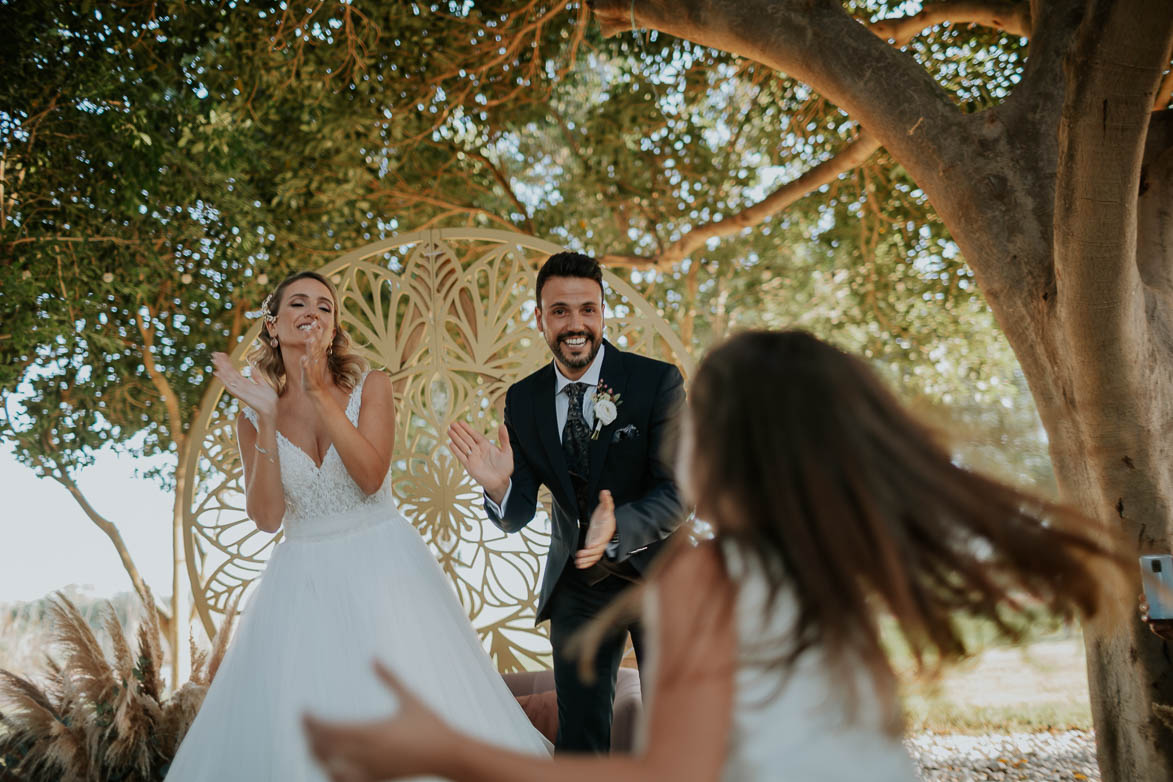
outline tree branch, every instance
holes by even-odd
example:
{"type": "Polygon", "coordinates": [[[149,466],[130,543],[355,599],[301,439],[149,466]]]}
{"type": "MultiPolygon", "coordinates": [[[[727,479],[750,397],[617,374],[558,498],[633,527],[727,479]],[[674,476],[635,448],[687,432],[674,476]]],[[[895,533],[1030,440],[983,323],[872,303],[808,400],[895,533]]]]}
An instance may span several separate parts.
{"type": "MultiPolygon", "coordinates": [[[[449,119],[456,107],[468,104],[470,97],[490,71],[520,56],[521,50],[528,45],[534,48],[527,78],[519,81],[514,89],[505,95],[482,104],[485,109],[508,102],[525,91],[533,91],[533,81],[540,63],[538,50],[541,28],[566,8],[570,0],[560,0],[534,19],[530,13],[538,4],[537,0],[530,0],[525,5],[509,11],[509,18],[528,20],[523,26],[500,39],[492,35],[468,57],[452,62],[447,71],[428,77],[432,92],[426,97],[415,96],[405,103],[392,108],[392,115],[413,111],[412,107],[418,103],[428,104],[441,88],[448,95],[430,127],[403,141],[400,145],[409,147],[429,137],[449,119]],[[455,79],[460,79],[456,85],[450,82],[455,79]]],[[[585,33],[585,11],[580,9],[579,18],[580,24],[570,44],[569,59],[573,61],[585,33]]],[[[559,71],[553,82],[560,80],[569,71],[559,71]]]]}
{"type": "Polygon", "coordinates": [[[5,243],[7,247],[12,248],[22,244],[37,242],[67,243],[104,242],[125,245],[136,245],[141,244],[141,240],[130,240],[122,238],[106,236],[86,237],[54,236],[33,236],[18,239],[5,243]]]}
{"type": "MultiPolygon", "coordinates": [[[[1030,313],[997,309],[1000,292],[1046,281],[1050,273],[1052,165],[1022,166],[1023,155],[1042,161],[1055,160],[1054,131],[1063,104],[1063,61],[1081,17],[1082,0],[1057,0],[1031,12],[1034,34],[1022,84],[999,109],[965,115],[926,69],[848,14],[837,0],[741,0],[736,4],[715,0],[594,0],[594,8],[606,34],[615,34],[639,25],[751,59],[809,85],[872,134],[921,188],[957,240],[980,285],[995,306],[1003,326],[1030,313]],[[1024,89],[1031,80],[1034,94],[1024,89]]],[[[1023,22],[998,17],[1008,28],[1023,22]]],[[[985,9],[1008,8],[991,2],[985,9]]],[[[977,16],[977,6],[965,6],[977,16]]]]}
{"type": "MultiPolygon", "coordinates": [[[[416,231],[421,231],[426,230],[440,223],[449,218],[456,216],[470,217],[469,213],[464,210],[452,209],[438,214],[421,224],[417,224],[416,231]]],[[[468,224],[470,227],[474,224],[470,222],[468,224]]]]}
{"type": "Polygon", "coordinates": [[[945,23],[961,24],[968,23],[1000,30],[1012,35],[1028,38],[1031,32],[1029,3],[1010,0],[990,2],[958,0],[954,2],[933,3],[914,15],[879,20],[868,25],[869,29],[879,37],[891,42],[898,47],[904,46],[926,29],[945,23]]]}
{"type": "MultiPolygon", "coordinates": [[[[922,188],[940,184],[946,195],[943,172],[964,170],[976,143],[974,126],[924,68],[905,53],[889,45],[844,10],[840,3],[824,0],[741,0],[735,4],[716,0],[595,0],[594,9],[606,35],[631,30],[632,22],[754,60],[810,85],[857,121],[902,163],[922,188]]],[[[977,195],[951,184],[953,200],[973,202],[977,195]]]]}
{"type": "Polygon", "coordinates": [[[385,195],[417,203],[424,203],[446,209],[481,215],[512,230],[516,229],[515,225],[488,210],[478,207],[450,202],[433,196],[394,188],[388,188],[374,193],[378,195],[385,195]]]}
{"type": "MultiPolygon", "coordinates": [[[[50,477],[61,485],[70,493],[82,510],[96,527],[110,539],[118,554],[123,566],[140,598],[153,604],[150,591],[140,573],[116,524],[106,518],[94,508],[77,485],[59,465],[54,469],[50,477]]],[[[169,623],[172,617],[156,604],[156,610],[159,611],[161,620],[169,623]]]]}
{"type": "Polygon", "coordinates": [[[154,341],[154,332],[140,311],[135,318],[136,325],[143,339],[142,357],[148,376],[158,392],[167,410],[169,433],[178,450],[182,451],[186,437],[183,428],[183,421],[180,416],[179,399],[155,363],[152,352],[154,341]]]}
{"type": "Polygon", "coordinates": [[[4,427],[16,443],[25,443],[24,450],[28,457],[46,476],[51,478],[67,490],[94,525],[110,539],[135,590],[141,599],[156,606],[161,622],[169,627],[173,617],[155,603],[151,592],[136,565],[116,524],[97,511],[77,485],[62,464],[48,454],[34,452],[28,448],[27,438],[14,428],[8,408],[8,396],[3,401],[4,427]]]}
{"type": "Polygon", "coordinates": [[[507,196],[523,217],[526,228],[532,235],[535,231],[531,217],[528,209],[516,194],[509,179],[498,165],[494,164],[488,157],[476,150],[463,150],[468,155],[482,164],[491,172],[496,180],[504,190],[507,196]]]}
{"type": "Polygon", "coordinates": [[[655,257],[624,255],[606,255],[599,259],[601,263],[614,266],[669,266],[679,262],[703,246],[711,239],[731,235],[758,224],[787,208],[809,193],[825,185],[865,162],[881,145],[870,133],[862,132],[856,139],[845,146],[839,153],[779,187],[761,201],[733,215],[692,228],[655,257]]]}
{"type": "Polygon", "coordinates": [[[1163,80],[1158,90],[1153,107],[1154,112],[1160,111],[1170,107],[1170,101],[1173,100],[1173,67],[1165,75],[1163,80]]]}

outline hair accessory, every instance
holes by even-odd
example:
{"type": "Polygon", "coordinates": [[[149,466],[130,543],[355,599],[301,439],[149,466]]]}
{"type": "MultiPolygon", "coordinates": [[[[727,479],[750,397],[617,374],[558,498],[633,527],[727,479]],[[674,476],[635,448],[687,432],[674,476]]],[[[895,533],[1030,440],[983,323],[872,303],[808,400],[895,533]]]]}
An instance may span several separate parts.
{"type": "Polygon", "coordinates": [[[271,308],[274,292],[270,292],[265,298],[261,307],[261,315],[266,321],[271,323],[276,321],[276,315],[271,312],[271,308]]]}

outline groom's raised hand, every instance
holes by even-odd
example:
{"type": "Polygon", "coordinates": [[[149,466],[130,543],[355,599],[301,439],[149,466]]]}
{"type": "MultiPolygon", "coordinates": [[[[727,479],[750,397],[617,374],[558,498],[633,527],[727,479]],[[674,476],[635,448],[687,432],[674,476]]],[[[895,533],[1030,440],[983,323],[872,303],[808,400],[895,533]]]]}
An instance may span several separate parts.
{"type": "Polygon", "coordinates": [[[472,478],[483,487],[490,499],[499,506],[508,490],[514,466],[513,453],[509,440],[507,428],[503,425],[499,428],[499,446],[494,444],[478,431],[463,421],[456,421],[448,428],[450,449],[472,478]]]}

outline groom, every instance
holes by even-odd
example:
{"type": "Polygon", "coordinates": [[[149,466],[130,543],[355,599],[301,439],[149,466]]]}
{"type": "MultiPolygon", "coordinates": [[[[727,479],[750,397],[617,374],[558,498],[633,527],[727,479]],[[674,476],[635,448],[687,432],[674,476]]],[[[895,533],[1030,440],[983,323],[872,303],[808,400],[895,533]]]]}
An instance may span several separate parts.
{"type": "Polygon", "coordinates": [[[601,753],[609,751],[615,680],[629,631],[641,667],[644,661],[642,632],[638,621],[620,627],[600,646],[594,664],[594,682],[583,682],[578,673],[578,662],[567,649],[567,641],[640,577],[688,512],[673,478],[671,447],[676,420],[684,401],[683,378],[674,365],[619,350],[602,338],[604,315],[602,272],[596,260],[583,254],[564,252],[550,256],[537,275],[537,326],[553,354],[553,362],[508,388],[499,442],[495,445],[462,421],[450,427],[450,444],[455,455],[485,491],[488,517],[505,532],[517,532],[534,518],[539,487],[544,484],[553,495],[551,545],[537,609],[537,621],[549,619],[558,707],[557,750],[601,753]]]}

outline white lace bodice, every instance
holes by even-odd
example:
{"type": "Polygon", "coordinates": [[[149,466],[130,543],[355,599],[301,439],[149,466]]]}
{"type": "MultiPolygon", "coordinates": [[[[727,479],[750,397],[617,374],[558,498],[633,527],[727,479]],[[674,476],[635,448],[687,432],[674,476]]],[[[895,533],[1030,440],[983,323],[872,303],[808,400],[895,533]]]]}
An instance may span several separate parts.
{"type": "MultiPolygon", "coordinates": [[[[353,480],[333,444],[328,449],[319,468],[309,455],[278,432],[277,437],[279,463],[285,502],[283,525],[286,536],[293,539],[323,537],[350,529],[362,518],[370,517],[360,512],[371,507],[391,504],[390,470],[379,489],[368,497],[353,480]]],[[[364,374],[351,393],[345,412],[348,418],[357,428],[362,398],[362,389],[369,372],[364,374]]],[[[257,413],[246,405],[242,410],[250,422],[257,426],[257,413]]]]}

